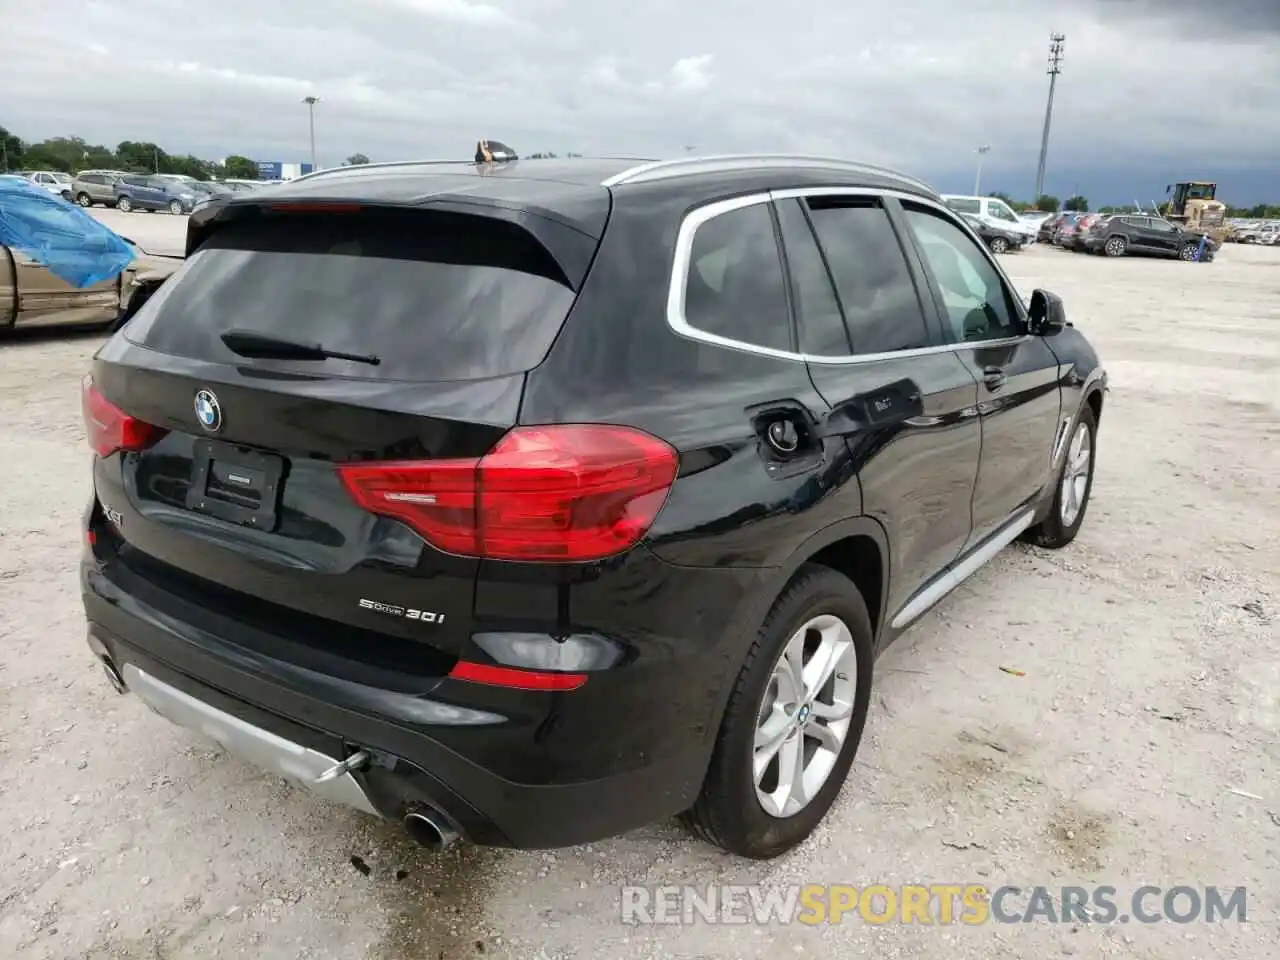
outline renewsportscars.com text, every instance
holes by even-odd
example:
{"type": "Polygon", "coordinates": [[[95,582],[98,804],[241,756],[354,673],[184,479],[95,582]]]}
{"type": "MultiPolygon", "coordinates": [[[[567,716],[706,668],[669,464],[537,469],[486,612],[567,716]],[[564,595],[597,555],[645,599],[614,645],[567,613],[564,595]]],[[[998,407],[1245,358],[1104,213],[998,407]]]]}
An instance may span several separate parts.
{"type": "Polygon", "coordinates": [[[849,922],[979,926],[990,923],[1142,924],[1247,921],[1247,888],[1145,885],[1124,893],[1111,886],[1064,886],[1060,887],[937,883],[891,886],[878,883],[866,886],[812,884],[788,887],[736,886],[629,886],[621,888],[621,920],[628,924],[835,924],[849,922]]]}

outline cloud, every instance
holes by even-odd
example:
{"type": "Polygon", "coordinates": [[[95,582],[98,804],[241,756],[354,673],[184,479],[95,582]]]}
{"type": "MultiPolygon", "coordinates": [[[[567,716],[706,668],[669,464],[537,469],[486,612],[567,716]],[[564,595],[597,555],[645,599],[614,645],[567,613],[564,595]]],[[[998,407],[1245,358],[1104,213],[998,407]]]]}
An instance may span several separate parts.
{"type": "Polygon", "coordinates": [[[384,4],[428,17],[476,25],[506,25],[516,22],[504,9],[485,3],[472,3],[467,0],[379,0],[384,4]]]}
{"type": "Polygon", "coordinates": [[[42,0],[0,29],[1,123],[28,140],[72,134],[110,145],[125,139],[154,139],[173,151],[215,157],[237,152],[263,159],[298,160],[308,153],[305,95],[316,93],[316,140],[321,163],[335,163],[357,150],[374,158],[469,155],[477,137],[496,137],[520,150],[654,156],[754,150],[830,153],[898,166],[949,190],[972,186],[975,146],[990,143],[982,183],[1026,197],[1033,186],[1047,86],[1045,63],[1050,32],[1066,33],[1066,55],[1055,104],[1047,180],[1052,191],[1106,193],[1119,201],[1149,194],[1178,177],[1218,176],[1224,195],[1274,191],[1275,130],[1280,129],[1280,1],[1088,0],[1068,5],[1032,0],[897,0],[890,16],[873,0],[814,0],[779,30],[777,0],[650,0],[626,9],[587,0],[384,0],[354,5],[345,0],[221,0],[216,11],[176,13],[165,0],[42,0]]]}
{"type": "Polygon", "coordinates": [[[670,84],[674,89],[692,91],[704,89],[710,85],[711,79],[709,69],[714,57],[710,53],[697,56],[682,58],[673,65],[670,71],[670,84]]]}

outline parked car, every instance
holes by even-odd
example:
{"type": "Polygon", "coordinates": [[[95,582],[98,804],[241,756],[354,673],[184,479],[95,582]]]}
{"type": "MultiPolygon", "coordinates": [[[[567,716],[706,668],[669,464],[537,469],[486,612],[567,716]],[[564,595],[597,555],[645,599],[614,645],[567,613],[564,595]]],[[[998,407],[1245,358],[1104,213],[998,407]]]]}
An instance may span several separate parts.
{"type": "Polygon", "coordinates": [[[1261,222],[1233,232],[1233,239],[1237,242],[1247,244],[1254,244],[1271,245],[1280,241],[1280,224],[1269,222],[1261,222]]]}
{"type": "Polygon", "coordinates": [[[1211,237],[1191,231],[1163,218],[1149,215],[1115,215],[1093,224],[1084,235],[1081,242],[1086,251],[1114,257],[1135,254],[1160,256],[1190,261],[1196,260],[1200,252],[1202,237],[1205,242],[1203,261],[1211,261],[1219,246],[1211,237]]]}
{"type": "Polygon", "coordinates": [[[212,197],[228,197],[233,195],[235,191],[219,182],[192,181],[186,184],[194,193],[197,201],[212,197]]]}
{"type": "Polygon", "coordinates": [[[1090,230],[1094,225],[1107,219],[1108,215],[1097,213],[1086,213],[1079,217],[1071,228],[1062,238],[1062,247],[1081,253],[1085,250],[1084,241],[1090,230]]]}
{"type": "Polygon", "coordinates": [[[1046,218],[1038,227],[1036,240],[1039,242],[1052,242],[1054,235],[1067,214],[1057,213],[1046,218]]]}
{"type": "Polygon", "coordinates": [[[944,195],[943,199],[950,208],[957,212],[977,217],[992,227],[1020,233],[1029,241],[1036,236],[1038,226],[1024,222],[1000,197],[944,195]]]}
{"type": "Polygon", "coordinates": [[[0,245],[0,336],[16,327],[65,326],[112,326],[129,313],[134,297],[144,291],[140,304],[181,264],[181,260],[146,253],[129,240],[136,252],[136,259],[119,275],[84,288],[77,288],[19,249],[0,245]]]}
{"type": "Polygon", "coordinates": [[[1001,227],[996,227],[978,217],[967,214],[961,214],[962,219],[973,229],[993,253],[1000,254],[1019,250],[1027,243],[1027,237],[1023,232],[1001,227]]]}
{"type": "Polygon", "coordinates": [[[996,260],[933,190],[917,179],[846,161],[754,156],[644,163],[584,159],[404,165],[377,179],[340,167],[268,191],[212,201],[188,220],[187,262],[96,355],[83,392],[93,477],[81,581],[90,645],[114,688],[318,794],[402,823],[418,841],[439,848],[458,839],[532,849],[585,843],[682,812],[699,836],[745,857],[772,858],[804,840],[827,813],[846,779],[867,718],[875,657],[942,598],[1020,536],[1052,549],[1070,544],[1086,516],[1107,374],[1056,296],[1037,289],[1025,303],[996,260]]]}
{"type": "Polygon", "coordinates": [[[81,171],[74,180],[71,189],[74,201],[83,207],[90,207],[96,204],[113,207],[117,204],[113,184],[127,173],[115,171],[81,171]]]}
{"type": "Polygon", "coordinates": [[[1087,215],[1079,212],[1072,212],[1065,215],[1054,231],[1052,241],[1055,246],[1070,248],[1074,235],[1079,229],[1080,221],[1087,215]]]}
{"type": "Polygon", "coordinates": [[[72,179],[70,175],[59,171],[22,171],[20,175],[53,194],[61,196],[68,200],[72,199],[71,187],[72,179]]]}
{"type": "Polygon", "coordinates": [[[119,178],[112,187],[117,208],[126,213],[135,209],[152,211],[165,210],[174,215],[190,213],[197,199],[196,192],[186,183],[158,176],[130,174],[119,178]]]}

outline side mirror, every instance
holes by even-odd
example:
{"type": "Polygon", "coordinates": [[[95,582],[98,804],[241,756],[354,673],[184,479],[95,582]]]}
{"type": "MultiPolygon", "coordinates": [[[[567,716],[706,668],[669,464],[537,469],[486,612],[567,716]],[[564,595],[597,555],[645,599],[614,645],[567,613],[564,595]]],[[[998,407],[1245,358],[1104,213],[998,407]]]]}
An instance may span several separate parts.
{"type": "Polygon", "coordinates": [[[1030,331],[1033,335],[1042,336],[1052,335],[1059,332],[1069,325],[1067,319],[1064,305],[1060,297],[1044,289],[1037,289],[1032,292],[1029,307],[1029,319],[1030,331]]]}

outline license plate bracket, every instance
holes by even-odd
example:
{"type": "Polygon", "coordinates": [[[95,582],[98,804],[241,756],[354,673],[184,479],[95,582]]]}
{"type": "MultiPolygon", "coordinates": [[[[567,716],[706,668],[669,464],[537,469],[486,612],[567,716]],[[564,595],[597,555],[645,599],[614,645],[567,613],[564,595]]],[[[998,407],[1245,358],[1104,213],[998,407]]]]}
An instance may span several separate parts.
{"type": "Polygon", "coordinates": [[[279,455],[267,454],[219,441],[200,439],[194,445],[192,478],[187,495],[187,508],[193,511],[210,515],[226,521],[267,531],[274,530],[278,519],[278,506],[285,462],[279,455]]]}

